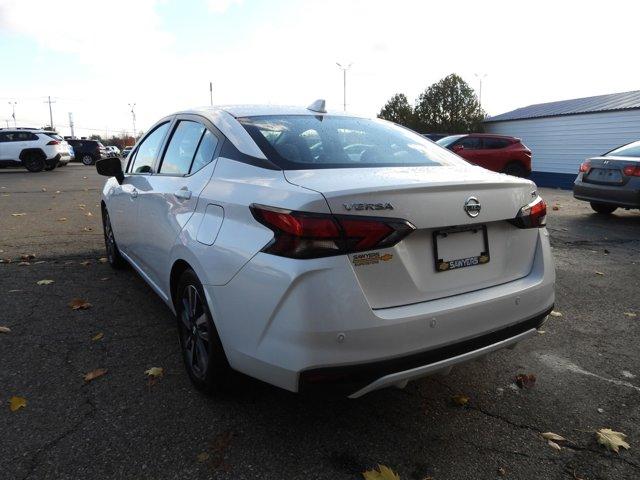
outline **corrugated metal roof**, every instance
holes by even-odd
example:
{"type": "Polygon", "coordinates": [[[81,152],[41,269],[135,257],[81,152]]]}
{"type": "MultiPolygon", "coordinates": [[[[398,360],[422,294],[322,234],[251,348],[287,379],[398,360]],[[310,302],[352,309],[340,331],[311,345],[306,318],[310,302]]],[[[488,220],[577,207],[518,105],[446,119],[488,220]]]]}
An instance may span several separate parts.
{"type": "Polygon", "coordinates": [[[619,110],[636,109],[640,108],[640,90],[635,91],[603,95],[546,103],[532,105],[488,118],[484,122],[493,122],[535,118],[578,114],[619,110]]]}

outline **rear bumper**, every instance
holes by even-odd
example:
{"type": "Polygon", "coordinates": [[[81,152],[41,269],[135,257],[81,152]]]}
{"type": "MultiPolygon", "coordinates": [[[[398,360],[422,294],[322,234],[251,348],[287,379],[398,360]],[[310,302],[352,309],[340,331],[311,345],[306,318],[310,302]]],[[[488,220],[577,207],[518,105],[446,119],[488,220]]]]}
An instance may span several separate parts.
{"type": "Polygon", "coordinates": [[[335,257],[306,261],[291,260],[259,253],[227,284],[222,286],[205,285],[205,289],[229,362],[234,369],[291,391],[337,389],[346,394],[357,396],[402,380],[416,378],[521,340],[534,332],[554,303],[555,272],[546,230],[541,228],[530,274],[515,281],[467,293],[411,305],[373,310],[368,304],[347,257],[335,257]],[[315,373],[355,371],[357,373],[346,382],[311,382],[315,373]]]}
{"type": "Polygon", "coordinates": [[[68,153],[59,153],[53,157],[46,160],[47,165],[53,165],[57,166],[59,164],[64,165],[70,162],[71,158],[70,154],[68,153]]]}
{"type": "Polygon", "coordinates": [[[604,203],[627,208],[640,208],[640,178],[632,178],[624,185],[605,185],[582,182],[582,174],[580,174],[574,183],[573,192],[575,199],[598,203],[604,203]]]}

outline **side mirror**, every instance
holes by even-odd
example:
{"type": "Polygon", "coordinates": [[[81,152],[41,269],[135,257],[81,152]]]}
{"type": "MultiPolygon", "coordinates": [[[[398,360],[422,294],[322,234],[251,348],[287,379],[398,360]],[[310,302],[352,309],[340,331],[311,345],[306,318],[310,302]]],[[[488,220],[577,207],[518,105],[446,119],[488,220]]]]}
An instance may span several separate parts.
{"type": "Polygon", "coordinates": [[[124,172],[123,174],[121,159],[117,157],[105,158],[107,159],[98,160],[96,163],[96,169],[99,175],[110,177],[115,177],[119,184],[122,184],[124,177],[124,172]]]}
{"type": "Polygon", "coordinates": [[[459,152],[465,149],[463,145],[455,145],[452,150],[455,152],[459,152]]]}

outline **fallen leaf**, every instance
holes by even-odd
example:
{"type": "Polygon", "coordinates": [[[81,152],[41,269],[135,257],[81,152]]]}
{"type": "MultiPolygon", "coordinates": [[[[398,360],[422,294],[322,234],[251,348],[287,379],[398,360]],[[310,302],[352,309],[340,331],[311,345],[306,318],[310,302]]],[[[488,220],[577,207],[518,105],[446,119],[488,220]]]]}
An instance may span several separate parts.
{"type": "Polygon", "coordinates": [[[503,467],[499,467],[497,471],[498,475],[501,476],[506,476],[506,469],[503,467]]]}
{"type": "Polygon", "coordinates": [[[551,432],[546,432],[541,434],[543,438],[547,440],[560,441],[565,441],[567,440],[563,437],[555,433],[551,432]]]}
{"type": "Polygon", "coordinates": [[[557,205],[553,205],[552,208],[553,211],[557,211],[559,210],[559,206],[557,205]]]}
{"type": "Polygon", "coordinates": [[[18,263],[18,266],[29,266],[32,264],[29,262],[23,261],[18,263]]]}
{"type": "Polygon", "coordinates": [[[104,375],[107,373],[107,369],[100,368],[91,371],[84,375],[84,381],[87,382],[87,383],[104,375]]]}
{"type": "Polygon", "coordinates": [[[98,259],[98,262],[101,263],[108,263],[108,258],[104,257],[102,257],[98,259]]]}
{"type": "Polygon", "coordinates": [[[598,413],[604,413],[604,409],[600,408],[597,408],[598,413]]]}
{"type": "Polygon", "coordinates": [[[92,213],[90,212],[88,212],[84,215],[90,217],[92,216],[92,213]]]}
{"type": "Polygon", "coordinates": [[[39,285],[48,285],[54,283],[54,280],[48,279],[44,279],[36,282],[38,286],[39,285]]]}
{"type": "Polygon", "coordinates": [[[550,315],[553,317],[561,317],[564,315],[561,312],[557,311],[553,310],[555,311],[551,311],[550,315]]]}
{"type": "Polygon", "coordinates": [[[59,190],[55,191],[56,195],[57,194],[63,193],[59,190]]]}
{"type": "Polygon", "coordinates": [[[0,326],[0,333],[10,333],[11,331],[12,330],[8,327],[4,326],[0,326]]]}
{"type": "Polygon", "coordinates": [[[153,367],[143,372],[146,374],[151,377],[155,377],[155,378],[163,376],[163,368],[161,367],[153,367]]]}
{"type": "Polygon", "coordinates": [[[79,263],[82,264],[80,265],[87,266],[91,264],[92,263],[88,260],[86,260],[79,263]]]}
{"type": "Polygon", "coordinates": [[[634,318],[638,315],[636,313],[630,312],[624,312],[624,315],[630,318],[634,318]]]}
{"type": "Polygon", "coordinates": [[[378,470],[375,469],[363,472],[363,476],[365,480],[400,480],[399,475],[394,472],[388,467],[384,465],[378,465],[378,470]]]}
{"type": "Polygon", "coordinates": [[[83,208],[87,206],[84,204],[79,204],[78,207],[83,208]]]}
{"type": "Polygon", "coordinates": [[[9,258],[2,258],[4,259],[0,259],[0,263],[7,263],[7,264],[12,262],[13,261],[9,258]]]}
{"type": "Polygon", "coordinates": [[[617,432],[607,428],[601,428],[595,432],[598,443],[604,446],[608,449],[617,453],[619,452],[619,448],[629,449],[630,445],[625,441],[626,435],[621,432],[617,432]]]}
{"type": "Polygon", "coordinates": [[[110,279],[110,277],[103,277],[99,280],[104,281],[106,281],[110,279]]]}
{"type": "Polygon", "coordinates": [[[101,340],[104,336],[105,335],[101,332],[98,333],[92,337],[91,338],[92,341],[97,341],[101,340]]]}
{"type": "Polygon", "coordinates": [[[84,300],[78,298],[71,300],[68,304],[68,306],[73,310],[84,310],[88,309],[92,307],[92,304],[91,304],[85,300],[84,300]]]}
{"type": "Polygon", "coordinates": [[[522,389],[525,388],[532,388],[535,384],[536,380],[536,376],[533,374],[517,374],[515,381],[516,385],[522,389]]]}
{"type": "Polygon", "coordinates": [[[43,187],[41,189],[42,192],[46,192],[47,190],[47,188],[43,187]]]}
{"type": "Polygon", "coordinates": [[[459,406],[463,406],[467,405],[469,401],[469,397],[465,395],[461,394],[458,394],[451,397],[451,402],[455,405],[459,406]]]}
{"type": "Polygon", "coordinates": [[[19,258],[24,262],[28,262],[35,259],[35,255],[33,254],[24,254],[19,258]]]}
{"type": "Polygon", "coordinates": [[[198,462],[203,463],[207,461],[210,457],[209,453],[205,452],[202,452],[198,454],[197,457],[198,462]]]}
{"type": "Polygon", "coordinates": [[[605,275],[604,273],[599,271],[595,271],[595,274],[600,276],[604,276],[605,275]]]}
{"type": "Polygon", "coordinates": [[[90,227],[85,227],[84,226],[83,231],[92,231],[92,228],[90,227]]]}
{"type": "Polygon", "coordinates": [[[58,218],[57,221],[62,222],[68,221],[67,220],[67,218],[65,217],[60,217],[62,218],[58,218]]]}
{"type": "Polygon", "coordinates": [[[558,451],[562,450],[561,449],[560,445],[559,445],[553,441],[552,440],[548,440],[548,445],[554,449],[558,451]]]}
{"type": "Polygon", "coordinates": [[[24,216],[27,214],[25,213],[13,213],[11,214],[13,217],[17,217],[24,216]]]}
{"type": "Polygon", "coordinates": [[[25,408],[27,405],[27,400],[23,397],[16,396],[12,396],[9,401],[10,405],[10,409],[13,413],[21,408],[25,408]]]}

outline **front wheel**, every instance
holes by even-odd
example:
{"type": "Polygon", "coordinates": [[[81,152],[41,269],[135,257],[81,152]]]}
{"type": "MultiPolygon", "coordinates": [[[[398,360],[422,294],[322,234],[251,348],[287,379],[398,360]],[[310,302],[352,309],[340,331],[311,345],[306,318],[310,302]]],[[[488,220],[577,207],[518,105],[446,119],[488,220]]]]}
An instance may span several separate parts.
{"type": "Polygon", "coordinates": [[[590,202],[590,205],[592,209],[596,212],[600,214],[608,215],[614,212],[618,207],[614,205],[606,204],[602,203],[590,202]]]}
{"type": "Polygon", "coordinates": [[[120,253],[116,242],[109,215],[105,207],[102,211],[103,228],[107,259],[112,268],[119,269],[126,267],[127,263],[120,253]]]}
{"type": "Polygon", "coordinates": [[[179,339],[184,363],[191,381],[197,390],[210,394],[221,391],[227,387],[230,375],[230,369],[219,337],[211,315],[201,283],[193,270],[189,269],[182,274],[178,285],[176,299],[176,309],[179,339]]]}
{"type": "Polygon", "coordinates": [[[57,163],[53,163],[51,164],[47,164],[44,168],[45,171],[51,171],[55,169],[57,165],[55,164],[57,163]]]}
{"type": "Polygon", "coordinates": [[[84,165],[89,166],[94,164],[94,159],[92,156],[87,154],[87,155],[82,156],[81,161],[84,165]]]}

